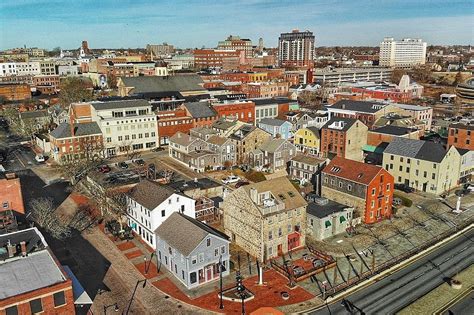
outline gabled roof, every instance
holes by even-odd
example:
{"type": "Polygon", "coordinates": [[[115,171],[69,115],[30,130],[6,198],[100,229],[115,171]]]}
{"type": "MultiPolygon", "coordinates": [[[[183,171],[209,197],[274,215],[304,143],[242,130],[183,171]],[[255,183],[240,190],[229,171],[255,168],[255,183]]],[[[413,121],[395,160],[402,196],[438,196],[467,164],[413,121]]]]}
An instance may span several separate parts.
{"type": "Polygon", "coordinates": [[[285,120],[276,119],[272,118],[264,118],[258,122],[259,126],[261,124],[273,126],[281,126],[286,123],[287,124],[291,124],[291,123],[285,120]]]}
{"type": "Polygon", "coordinates": [[[378,102],[364,101],[341,100],[330,106],[327,107],[329,110],[334,109],[351,111],[367,113],[375,113],[381,110],[389,104],[382,103],[378,102]]]}
{"type": "Polygon", "coordinates": [[[97,110],[119,109],[120,108],[139,107],[150,106],[150,105],[147,100],[141,99],[125,99],[123,100],[110,101],[100,102],[91,102],[90,104],[97,110]]]}
{"type": "Polygon", "coordinates": [[[167,242],[170,246],[186,256],[190,255],[197,246],[206,238],[210,235],[212,235],[221,239],[228,241],[229,237],[223,233],[197,220],[180,213],[174,212],[155,230],[155,233],[158,237],[167,242]]]}
{"type": "Polygon", "coordinates": [[[190,135],[183,133],[180,131],[178,131],[169,139],[170,143],[176,143],[183,146],[187,146],[189,145],[197,139],[191,137],[190,135]]]}
{"type": "Polygon", "coordinates": [[[443,160],[447,152],[443,145],[441,144],[429,141],[418,140],[402,138],[397,137],[392,140],[385,150],[384,153],[396,155],[439,163],[443,160]]]}
{"type": "Polygon", "coordinates": [[[270,152],[272,153],[278,150],[283,143],[288,142],[288,141],[284,139],[275,139],[271,138],[264,142],[259,148],[261,151],[265,152],[270,152]]]}
{"type": "MultiPolygon", "coordinates": [[[[88,123],[84,123],[74,124],[74,136],[100,135],[103,133],[99,127],[96,122],[90,122],[88,123]]],[[[68,138],[72,137],[71,132],[70,123],[62,123],[49,134],[56,139],[68,138]]]]}
{"type": "Polygon", "coordinates": [[[330,175],[335,176],[366,185],[369,185],[372,181],[383,168],[379,166],[364,163],[340,157],[334,157],[328,165],[323,169],[323,173],[330,175]]]}
{"type": "Polygon", "coordinates": [[[190,113],[193,118],[198,118],[213,117],[217,115],[216,111],[210,106],[208,102],[193,102],[189,103],[185,103],[184,105],[186,108],[190,113]]]}
{"type": "Polygon", "coordinates": [[[280,177],[248,185],[243,186],[236,190],[241,189],[245,191],[247,195],[250,199],[250,189],[255,188],[259,194],[260,193],[270,191],[279,202],[284,202],[286,210],[302,207],[307,205],[306,201],[296,189],[287,177],[280,177]],[[280,195],[284,197],[284,200],[281,199],[280,195]]]}
{"type": "Polygon", "coordinates": [[[175,190],[168,186],[159,184],[150,180],[146,179],[147,180],[140,181],[137,185],[133,187],[129,193],[129,197],[141,205],[149,210],[153,210],[162,203],[168,198],[175,193],[175,190]]]}
{"type": "Polygon", "coordinates": [[[307,208],[307,213],[314,216],[318,218],[323,218],[327,217],[327,216],[335,213],[342,212],[346,209],[350,207],[331,200],[327,200],[327,203],[323,203],[309,202],[307,208]]]}
{"type": "Polygon", "coordinates": [[[319,165],[326,162],[326,159],[308,155],[298,154],[291,159],[291,161],[295,161],[306,164],[311,165],[319,165]]]}
{"type": "Polygon", "coordinates": [[[40,118],[44,118],[49,116],[49,114],[47,110],[39,110],[37,111],[33,111],[21,112],[20,115],[21,119],[29,119],[40,118]]]}
{"type": "Polygon", "coordinates": [[[219,136],[213,135],[215,136],[211,136],[206,142],[210,143],[211,144],[221,146],[227,142],[228,140],[227,138],[219,136]]]}
{"type": "Polygon", "coordinates": [[[193,74],[191,75],[178,75],[161,77],[153,76],[125,77],[120,78],[126,87],[133,87],[132,93],[135,94],[155,92],[161,92],[176,91],[180,92],[185,91],[206,91],[202,86],[203,82],[200,76],[193,74]]]}

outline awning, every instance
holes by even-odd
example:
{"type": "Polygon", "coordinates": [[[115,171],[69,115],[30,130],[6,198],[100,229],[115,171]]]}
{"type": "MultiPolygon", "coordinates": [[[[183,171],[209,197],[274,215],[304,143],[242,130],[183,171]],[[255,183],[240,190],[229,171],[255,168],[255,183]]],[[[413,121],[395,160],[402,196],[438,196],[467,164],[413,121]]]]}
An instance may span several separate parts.
{"type": "Polygon", "coordinates": [[[342,223],[346,221],[346,218],[344,216],[340,216],[340,223],[342,223]]]}
{"type": "Polygon", "coordinates": [[[381,153],[379,154],[383,153],[384,149],[379,147],[369,145],[365,144],[367,145],[364,145],[362,149],[364,150],[362,151],[376,153],[381,153]]]}
{"type": "Polygon", "coordinates": [[[67,265],[63,265],[64,270],[68,276],[72,281],[73,292],[74,304],[79,305],[83,305],[92,304],[93,302],[72,271],[67,265]]]}
{"type": "Polygon", "coordinates": [[[327,228],[331,226],[332,225],[330,221],[328,220],[326,220],[325,223],[325,227],[327,228]]]}

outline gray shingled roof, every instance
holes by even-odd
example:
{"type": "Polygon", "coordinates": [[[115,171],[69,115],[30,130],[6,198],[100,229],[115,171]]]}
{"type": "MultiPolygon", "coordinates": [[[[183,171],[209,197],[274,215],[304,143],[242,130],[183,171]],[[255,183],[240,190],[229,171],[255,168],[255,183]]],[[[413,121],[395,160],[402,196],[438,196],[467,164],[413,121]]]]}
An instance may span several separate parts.
{"type": "Polygon", "coordinates": [[[368,132],[373,132],[377,133],[388,134],[398,136],[400,136],[415,132],[418,130],[416,129],[408,128],[404,127],[389,125],[387,125],[373,130],[368,132]]]}
{"type": "Polygon", "coordinates": [[[259,125],[262,124],[273,126],[281,126],[288,121],[278,119],[268,118],[263,118],[265,119],[260,120],[259,125]]]}
{"type": "Polygon", "coordinates": [[[210,234],[222,239],[229,240],[228,236],[221,232],[197,220],[182,214],[174,212],[155,230],[156,235],[182,254],[187,256],[210,234]]]}
{"type": "MultiPolygon", "coordinates": [[[[82,123],[74,125],[74,136],[81,136],[92,135],[103,134],[100,128],[95,121],[88,123],[82,123]]],[[[55,129],[50,133],[55,139],[67,138],[71,137],[71,129],[69,123],[62,123],[55,129]]]]}
{"type": "Polygon", "coordinates": [[[307,213],[314,216],[318,218],[324,218],[331,214],[344,211],[344,209],[349,208],[351,207],[336,202],[329,199],[327,204],[320,204],[313,202],[309,202],[307,207],[306,209],[307,213]]]}
{"type": "Polygon", "coordinates": [[[380,102],[361,101],[345,100],[341,100],[330,106],[328,106],[328,109],[332,109],[332,108],[352,111],[368,113],[375,113],[387,106],[387,104],[379,103],[380,102]]]}
{"type": "Polygon", "coordinates": [[[133,107],[137,107],[150,106],[150,105],[147,100],[141,99],[135,99],[133,100],[119,100],[115,101],[97,102],[91,102],[91,105],[97,110],[102,110],[115,109],[133,107]]]}
{"type": "Polygon", "coordinates": [[[397,137],[392,140],[385,150],[384,153],[397,155],[401,156],[429,161],[438,163],[443,160],[447,152],[443,145],[429,141],[418,140],[402,138],[397,137]]]}
{"type": "Polygon", "coordinates": [[[129,194],[129,197],[141,205],[150,210],[153,210],[168,198],[176,192],[171,188],[171,187],[159,184],[155,182],[148,180],[143,180],[133,187],[129,194]]]}
{"type": "Polygon", "coordinates": [[[190,113],[193,118],[199,118],[212,117],[217,115],[216,111],[206,102],[191,102],[189,103],[185,103],[184,105],[186,108],[190,113]]]}
{"type": "Polygon", "coordinates": [[[29,111],[20,113],[21,120],[22,119],[30,119],[48,117],[49,115],[50,114],[46,111],[48,110],[40,110],[38,111],[29,111]]]}
{"type": "Polygon", "coordinates": [[[259,148],[261,151],[274,152],[284,143],[288,141],[284,139],[269,139],[260,146],[259,148]]]}
{"type": "Polygon", "coordinates": [[[202,87],[203,81],[200,76],[192,74],[194,75],[179,75],[162,77],[152,76],[126,77],[122,77],[121,79],[125,86],[129,87],[133,87],[132,94],[146,93],[161,92],[179,91],[204,91],[206,90],[202,87]]]}

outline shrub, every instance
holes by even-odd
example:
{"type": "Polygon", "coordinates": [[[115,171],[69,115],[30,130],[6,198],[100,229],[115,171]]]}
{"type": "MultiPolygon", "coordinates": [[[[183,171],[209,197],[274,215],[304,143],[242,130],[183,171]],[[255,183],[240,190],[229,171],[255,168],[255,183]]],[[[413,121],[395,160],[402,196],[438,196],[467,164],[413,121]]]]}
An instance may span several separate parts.
{"type": "Polygon", "coordinates": [[[413,203],[414,202],[410,199],[404,196],[396,194],[393,195],[393,196],[402,200],[402,204],[407,207],[411,207],[413,203]]]}

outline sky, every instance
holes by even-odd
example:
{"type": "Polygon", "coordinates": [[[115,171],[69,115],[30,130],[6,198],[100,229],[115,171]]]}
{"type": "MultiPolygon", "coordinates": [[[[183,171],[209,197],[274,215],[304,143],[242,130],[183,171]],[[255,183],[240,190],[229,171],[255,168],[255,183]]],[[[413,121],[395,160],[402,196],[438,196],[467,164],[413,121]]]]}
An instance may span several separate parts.
{"type": "Polygon", "coordinates": [[[132,48],[165,42],[181,48],[212,47],[231,34],[251,39],[255,45],[262,36],[266,47],[275,47],[280,33],[296,29],[312,31],[316,37],[316,46],[377,46],[384,37],[407,38],[422,38],[430,44],[474,44],[474,0],[292,0],[175,0],[171,1],[153,0],[0,0],[0,49],[26,46],[30,47],[74,49],[78,48],[83,40],[88,40],[89,48],[132,48]]]}

